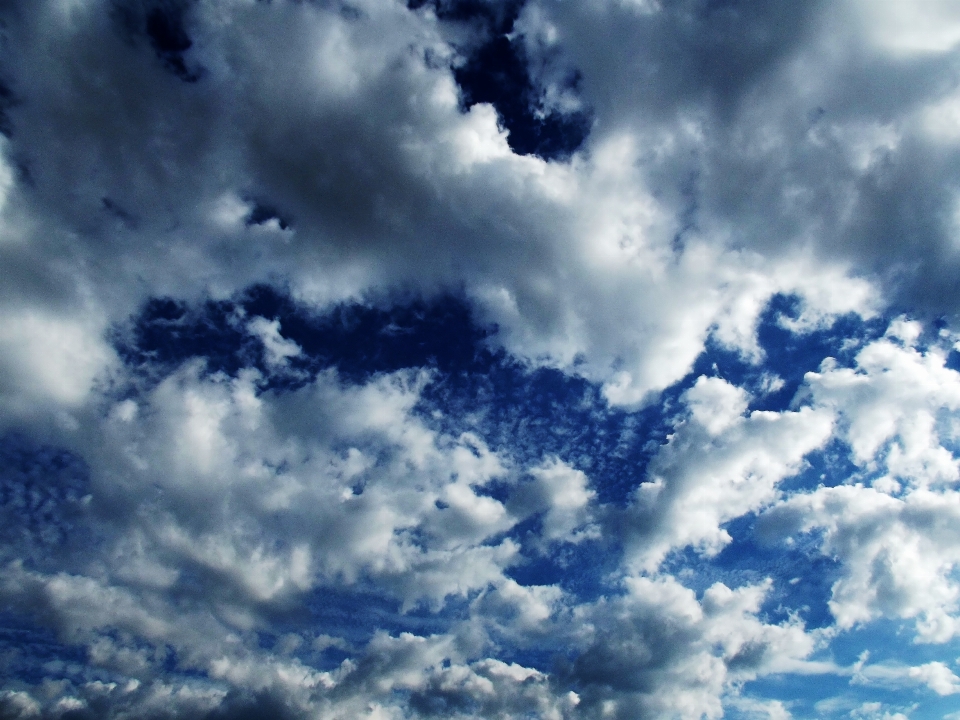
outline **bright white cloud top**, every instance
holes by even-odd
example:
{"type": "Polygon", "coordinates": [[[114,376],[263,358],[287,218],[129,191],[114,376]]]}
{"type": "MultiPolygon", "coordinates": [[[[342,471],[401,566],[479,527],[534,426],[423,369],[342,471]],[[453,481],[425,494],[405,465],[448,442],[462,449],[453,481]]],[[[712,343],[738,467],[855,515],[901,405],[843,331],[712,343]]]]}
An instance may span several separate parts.
{"type": "Polygon", "coordinates": [[[951,1],[588,0],[10,0],[0,13],[0,718],[339,719],[927,718],[960,716],[960,12],[951,1]]]}

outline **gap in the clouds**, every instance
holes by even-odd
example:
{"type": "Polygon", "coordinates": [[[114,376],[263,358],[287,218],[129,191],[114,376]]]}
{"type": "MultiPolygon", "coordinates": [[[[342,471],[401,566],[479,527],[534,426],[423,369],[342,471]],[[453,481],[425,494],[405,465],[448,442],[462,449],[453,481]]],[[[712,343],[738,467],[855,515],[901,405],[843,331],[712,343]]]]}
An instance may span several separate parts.
{"type": "Polygon", "coordinates": [[[769,622],[785,622],[795,613],[801,618],[808,629],[826,627],[834,623],[828,604],[833,583],[839,576],[840,564],[819,552],[819,540],[810,534],[796,539],[792,545],[768,545],[757,541],[754,531],[755,514],[749,514],[723,524],[733,540],[714,557],[706,557],[690,547],[674,551],[666,559],[661,570],[676,577],[700,597],[713,584],[720,582],[732,588],[763,583],[769,577],[774,583],[765,598],[760,612],[769,622]]]}
{"type": "Polygon", "coordinates": [[[802,301],[794,295],[775,294],[761,313],[757,327],[757,340],[762,353],[762,361],[754,364],[737,351],[725,347],[712,336],[708,337],[704,350],[696,360],[692,372],[676,387],[684,387],[701,375],[718,377],[751,393],[750,410],[781,411],[789,409],[808,372],[817,371],[825,358],[834,357],[842,367],[851,365],[855,355],[864,344],[883,335],[889,321],[887,316],[866,320],[853,313],[837,317],[823,326],[796,332],[785,326],[785,321],[797,320],[802,310],[802,301]]]}
{"type": "Polygon", "coordinates": [[[802,311],[800,301],[796,296],[778,294],[773,297],[761,317],[757,332],[758,341],[764,353],[764,368],[783,380],[783,387],[756,405],[756,409],[782,410],[786,408],[804,379],[805,373],[818,370],[823,360],[828,357],[834,357],[842,367],[851,365],[855,355],[865,343],[882,335],[888,324],[888,319],[880,316],[867,320],[854,313],[835,317],[827,326],[815,328],[806,332],[795,332],[785,327],[781,319],[796,320],[802,311]]]}
{"type": "MultiPolygon", "coordinates": [[[[825,718],[843,718],[847,720],[859,717],[848,713],[865,702],[874,699],[867,689],[851,687],[849,677],[833,674],[806,675],[791,673],[765,675],[759,679],[745,683],[742,692],[743,696],[761,698],[765,701],[779,700],[789,709],[791,720],[825,720],[825,718]],[[839,697],[849,698],[849,704],[841,706],[840,712],[824,712],[823,706],[817,707],[817,703],[839,697]]],[[[729,709],[723,717],[733,720],[754,720],[759,716],[754,713],[740,714],[734,709],[729,709]]]]}
{"type": "Polygon", "coordinates": [[[778,490],[787,493],[815,490],[818,486],[833,487],[843,484],[855,475],[860,474],[860,469],[851,460],[851,447],[839,438],[832,438],[826,445],[805,456],[803,469],[794,476],[786,478],[778,484],[778,490]]]}
{"type": "Polygon", "coordinates": [[[850,629],[841,632],[831,641],[830,649],[837,663],[845,666],[854,664],[864,651],[869,652],[868,663],[897,663],[909,665],[918,665],[951,657],[960,659],[960,638],[955,638],[945,643],[915,643],[915,619],[880,618],[856,625],[850,629]]]}
{"type": "Polygon", "coordinates": [[[75,678],[89,673],[87,650],[83,646],[70,645],[60,642],[53,630],[34,623],[21,614],[0,611],[0,671],[4,676],[32,684],[38,684],[48,679],[75,678]]]}
{"type": "Polygon", "coordinates": [[[166,70],[185,82],[194,83],[200,79],[202,73],[197,69],[188,67],[184,54],[193,46],[187,27],[186,17],[188,9],[188,0],[149,0],[143,3],[133,2],[129,0],[112,0],[112,16],[126,34],[134,37],[143,36],[148,40],[154,52],[166,70]]]}
{"type": "Polygon", "coordinates": [[[9,113],[11,109],[17,105],[18,99],[9,85],[0,79],[0,134],[10,138],[13,134],[13,123],[9,113]]]}
{"type": "Polygon", "coordinates": [[[282,231],[288,229],[291,225],[290,221],[275,207],[271,204],[255,200],[252,200],[252,208],[245,220],[246,226],[260,226],[269,224],[273,220],[282,231]]]}
{"type": "Polygon", "coordinates": [[[62,448],[35,443],[22,434],[8,433],[0,437],[0,561],[11,560],[9,553],[14,551],[32,569],[48,568],[63,569],[63,564],[71,552],[76,552],[79,545],[93,546],[95,540],[86,520],[90,488],[89,468],[82,458],[62,448]]]}
{"type": "Polygon", "coordinates": [[[575,545],[560,543],[553,544],[545,554],[525,554],[521,561],[505,570],[505,575],[515,580],[518,584],[526,586],[545,585],[555,585],[584,602],[592,601],[611,589],[606,582],[619,568],[622,555],[622,547],[608,541],[603,542],[588,540],[575,545]]]}
{"type": "Polygon", "coordinates": [[[914,718],[941,718],[958,708],[957,696],[940,697],[920,682],[882,680],[871,682],[853,680],[850,669],[867,651],[866,664],[889,664],[902,670],[960,655],[960,641],[955,640],[943,645],[913,644],[912,622],[880,619],[838,633],[831,641],[828,649],[816,652],[812,659],[834,662],[838,667],[847,669],[845,674],[825,674],[809,676],[790,673],[769,675],[745,684],[743,691],[745,695],[782,700],[796,720],[819,720],[825,717],[856,717],[848,713],[865,702],[881,702],[890,710],[905,711],[914,718]],[[847,702],[828,714],[815,707],[816,703],[832,698],[842,698],[847,702]]]}
{"type": "Polygon", "coordinates": [[[254,286],[235,301],[210,301],[194,306],[167,298],[150,299],[127,328],[117,328],[113,338],[119,354],[128,366],[139,369],[145,381],[159,381],[190,358],[204,358],[208,374],[222,372],[234,377],[241,368],[254,367],[262,372],[269,388],[294,389],[313,379],[308,376],[328,367],[336,367],[342,379],[359,384],[376,374],[412,368],[434,368],[442,372],[471,365],[477,352],[483,352],[482,341],[492,332],[473,323],[465,303],[450,298],[430,303],[416,300],[383,308],[360,304],[344,304],[320,315],[294,302],[287,294],[266,286],[254,286]],[[288,359],[286,370],[279,372],[269,363],[262,342],[248,330],[248,323],[256,317],[279,321],[279,334],[301,346],[302,354],[288,359]]]}
{"type": "MultiPolygon", "coordinates": [[[[311,592],[305,604],[318,635],[326,635],[344,640],[352,652],[363,647],[377,631],[384,631],[394,635],[404,632],[425,636],[447,632],[452,621],[465,616],[469,599],[456,596],[448,597],[440,610],[421,603],[403,612],[401,599],[384,595],[382,585],[361,581],[354,585],[340,586],[322,586],[311,592]]],[[[297,618],[278,619],[272,624],[277,636],[287,632],[302,631],[305,625],[297,618]]],[[[329,663],[338,664],[341,658],[338,653],[322,651],[321,655],[329,663]]]]}
{"type": "MultiPolygon", "coordinates": [[[[453,69],[454,77],[461,91],[462,106],[465,111],[477,103],[489,103],[496,109],[502,128],[508,131],[507,143],[516,154],[535,155],[546,160],[565,160],[578,150],[589,134],[591,123],[590,113],[580,110],[565,112],[544,107],[544,90],[538,87],[531,75],[523,38],[514,33],[514,25],[524,5],[524,0],[510,0],[500,3],[489,3],[476,0],[408,0],[408,7],[415,10],[429,5],[440,20],[472,26],[474,36],[482,40],[476,46],[464,49],[466,56],[464,62],[453,69]]],[[[564,90],[575,93],[581,77],[576,71],[567,73],[564,90]]]]}
{"type": "Polygon", "coordinates": [[[953,348],[948,354],[945,366],[949,369],[960,372],[960,352],[953,348]]]}

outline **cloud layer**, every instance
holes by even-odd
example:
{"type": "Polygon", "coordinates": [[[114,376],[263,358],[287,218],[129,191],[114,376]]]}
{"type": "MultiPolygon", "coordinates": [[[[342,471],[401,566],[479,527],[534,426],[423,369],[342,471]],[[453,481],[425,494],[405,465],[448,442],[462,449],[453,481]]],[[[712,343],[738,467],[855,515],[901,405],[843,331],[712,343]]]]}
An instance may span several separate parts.
{"type": "Polygon", "coordinates": [[[0,676],[0,718],[538,718],[903,717],[949,711],[960,641],[958,302],[960,17],[951,3],[592,0],[578,4],[544,1],[44,0],[0,6],[0,676]]]}

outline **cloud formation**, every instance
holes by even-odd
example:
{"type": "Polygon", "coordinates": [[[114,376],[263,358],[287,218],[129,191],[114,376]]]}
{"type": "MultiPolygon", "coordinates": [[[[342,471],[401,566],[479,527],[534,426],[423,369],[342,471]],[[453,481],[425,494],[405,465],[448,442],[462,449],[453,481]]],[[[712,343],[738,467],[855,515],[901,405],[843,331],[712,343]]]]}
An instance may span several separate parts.
{"type": "Polygon", "coordinates": [[[952,3],[596,0],[410,0],[14,0],[0,5],[0,677],[0,718],[538,718],[903,717],[950,711],[960,639],[958,496],[960,146],[959,17],[952,3]]]}

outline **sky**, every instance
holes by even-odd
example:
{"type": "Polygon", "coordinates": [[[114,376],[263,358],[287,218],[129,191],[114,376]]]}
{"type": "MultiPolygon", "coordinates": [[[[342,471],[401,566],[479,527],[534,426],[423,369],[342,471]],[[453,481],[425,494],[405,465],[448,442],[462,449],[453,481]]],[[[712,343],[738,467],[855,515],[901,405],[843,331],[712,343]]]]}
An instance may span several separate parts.
{"type": "Polygon", "coordinates": [[[944,0],[0,0],[0,720],[617,720],[960,719],[960,3],[944,0]]]}

